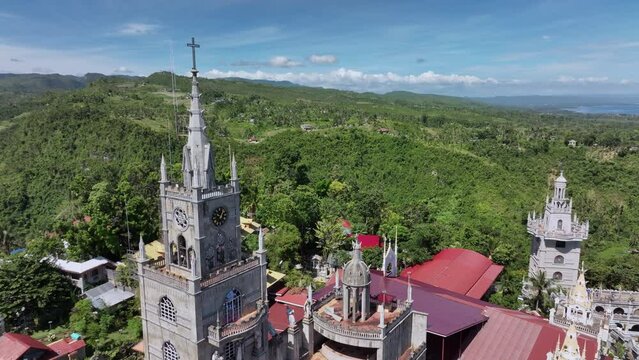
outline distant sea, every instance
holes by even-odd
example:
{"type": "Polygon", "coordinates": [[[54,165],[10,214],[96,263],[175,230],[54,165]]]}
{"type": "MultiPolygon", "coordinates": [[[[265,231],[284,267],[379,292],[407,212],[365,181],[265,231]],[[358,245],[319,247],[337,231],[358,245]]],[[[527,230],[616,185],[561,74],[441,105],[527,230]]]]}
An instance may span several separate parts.
{"type": "Polygon", "coordinates": [[[581,106],[565,108],[561,109],[564,110],[584,114],[616,114],[635,115],[639,115],[639,104],[618,104],[616,105],[603,105],[581,106]]]}

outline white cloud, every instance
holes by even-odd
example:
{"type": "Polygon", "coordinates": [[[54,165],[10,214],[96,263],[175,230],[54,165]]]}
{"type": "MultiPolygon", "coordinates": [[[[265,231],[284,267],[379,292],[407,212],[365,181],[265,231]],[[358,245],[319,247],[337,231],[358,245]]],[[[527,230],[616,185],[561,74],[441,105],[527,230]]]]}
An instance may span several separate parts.
{"type": "Polygon", "coordinates": [[[269,65],[275,67],[293,67],[300,66],[303,65],[299,62],[294,61],[284,56],[275,56],[269,60],[269,65]]]}
{"type": "Polygon", "coordinates": [[[113,70],[114,75],[115,74],[132,74],[133,72],[132,70],[124,66],[120,66],[113,70]]]}
{"type": "Polygon", "coordinates": [[[333,64],[337,62],[337,60],[336,56],[328,54],[324,55],[318,55],[314,54],[309,57],[310,62],[317,64],[333,64]]]}
{"type": "Polygon", "coordinates": [[[15,46],[0,43],[0,54],[12,54],[11,58],[0,57],[0,73],[56,73],[78,75],[82,75],[88,72],[96,72],[109,73],[121,63],[108,56],[100,55],[104,51],[100,49],[85,48],[78,50],[68,50],[15,46]]]}
{"type": "Polygon", "coordinates": [[[543,35],[542,38],[544,40],[550,40],[551,38],[551,36],[547,35],[543,35]]]}
{"type": "Polygon", "coordinates": [[[603,83],[608,82],[609,78],[604,76],[605,77],[581,77],[577,78],[569,76],[560,76],[557,80],[558,82],[563,83],[583,84],[590,83],[603,83]]]}
{"type": "Polygon", "coordinates": [[[118,30],[117,33],[121,35],[136,36],[149,34],[155,32],[159,27],[158,25],[142,23],[130,23],[122,25],[118,30]]]}
{"type": "Polygon", "coordinates": [[[369,73],[345,68],[341,68],[336,70],[324,73],[312,72],[288,72],[284,73],[257,71],[252,72],[246,71],[223,71],[214,69],[206,73],[205,77],[216,78],[236,77],[255,80],[288,81],[304,85],[352,89],[359,90],[411,88],[424,85],[439,86],[468,86],[498,84],[499,82],[492,78],[481,78],[472,75],[444,74],[438,74],[431,71],[413,75],[400,75],[392,72],[382,73],[369,73]]]}

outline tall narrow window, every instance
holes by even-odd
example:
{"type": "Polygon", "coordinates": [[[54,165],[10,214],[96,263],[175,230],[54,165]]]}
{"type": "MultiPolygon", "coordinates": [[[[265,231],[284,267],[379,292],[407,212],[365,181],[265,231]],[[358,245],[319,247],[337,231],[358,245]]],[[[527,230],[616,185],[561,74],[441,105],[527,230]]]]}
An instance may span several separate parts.
{"type": "Polygon", "coordinates": [[[180,358],[174,345],[169,342],[165,342],[162,347],[163,353],[163,360],[179,360],[180,358]]]}
{"type": "Polygon", "coordinates": [[[559,230],[563,230],[563,222],[562,220],[558,220],[557,225],[557,229],[559,230]]]}
{"type": "Polygon", "coordinates": [[[178,253],[176,244],[173,242],[171,242],[170,247],[170,251],[171,263],[174,264],[178,264],[178,253]]]}
{"type": "Polygon", "coordinates": [[[160,299],[159,308],[160,317],[165,320],[173,322],[176,322],[176,311],[174,306],[172,302],[169,298],[165,296],[160,299]]]}
{"type": "Polygon", "coordinates": [[[181,235],[179,236],[178,237],[178,265],[180,266],[187,267],[187,254],[186,243],[185,238],[181,235]]]}
{"type": "Polygon", "coordinates": [[[241,293],[237,290],[233,289],[227,293],[225,297],[224,310],[224,314],[226,323],[234,322],[240,318],[241,314],[241,293]]]}
{"type": "Polygon", "coordinates": [[[236,342],[230,342],[225,345],[224,354],[224,359],[236,359],[237,355],[237,346],[236,342]]]}

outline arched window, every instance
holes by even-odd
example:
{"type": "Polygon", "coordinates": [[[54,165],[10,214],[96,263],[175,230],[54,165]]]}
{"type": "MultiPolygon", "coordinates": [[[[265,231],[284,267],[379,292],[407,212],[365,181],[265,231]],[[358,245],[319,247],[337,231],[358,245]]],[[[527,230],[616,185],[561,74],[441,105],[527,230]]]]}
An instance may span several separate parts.
{"type": "Polygon", "coordinates": [[[165,342],[162,347],[163,353],[163,360],[179,360],[180,358],[174,345],[169,342],[165,342]]]}
{"type": "Polygon", "coordinates": [[[174,264],[178,264],[178,258],[177,247],[175,243],[173,242],[171,242],[170,247],[170,253],[171,263],[174,264]]]}
{"type": "Polygon", "coordinates": [[[185,238],[181,235],[179,236],[178,237],[178,265],[180,266],[187,267],[187,255],[186,242],[185,238]]]}
{"type": "Polygon", "coordinates": [[[562,280],[563,276],[561,272],[555,272],[553,275],[553,280],[559,281],[562,280]]]}
{"type": "Polygon", "coordinates": [[[595,309],[596,312],[599,313],[604,313],[605,311],[605,309],[601,306],[596,306],[595,309]]]}
{"type": "Polygon", "coordinates": [[[227,293],[225,297],[224,310],[224,314],[226,323],[234,322],[240,318],[241,314],[241,293],[237,290],[233,289],[227,293]]]}
{"type": "Polygon", "coordinates": [[[563,230],[563,222],[562,220],[558,220],[557,225],[557,229],[559,230],[563,230]]]}
{"type": "Polygon", "coordinates": [[[613,310],[613,314],[621,314],[621,315],[625,314],[625,313],[624,309],[620,308],[616,308],[613,310]]]}
{"type": "Polygon", "coordinates": [[[560,255],[559,255],[554,258],[554,263],[557,264],[563,264],[564,262],[564,257],[560,255]]]}
{"type": "Polygon", "coordinates": [[[176,322],[176,311],[174,306],[172,302],[168,297],[165,296],[160,299],[159,308],[160,317],[165,320],[173,322],[176,322]]]}

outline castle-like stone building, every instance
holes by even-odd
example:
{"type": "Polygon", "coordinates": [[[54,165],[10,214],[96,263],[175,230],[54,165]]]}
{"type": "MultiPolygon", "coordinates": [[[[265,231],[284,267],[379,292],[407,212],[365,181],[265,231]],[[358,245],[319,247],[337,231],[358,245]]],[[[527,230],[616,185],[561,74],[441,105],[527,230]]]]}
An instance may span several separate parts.
{"type": "MultiPolygon", "coordinates": [[[[161,162],[160,198],[161,208],[161,233],[166,256],[156,261],[146,260],[141,241],[138,265],[145,359],[153,360],[240,359],[267,359],[267,332],[266,257],[262,240],[255,256],[247,257],[241,254],[240,219],[240,189],[235,160],[231,164],[231,179],[229,184],[217,184],[215,180],[214,148],[208,140],[200,100],[195,54],[193,58],[191,100],[189,112],[188,140],[182,151],[182,183],[172,183],[168,180],[164,157],[161,162]]],[[[194,41],[188,46],[196,47],[194,41]]]]}
{"type": "Polygon", "coordinates": [[[554,183],[554,191],[551,200],[547,197],[543,215],[538,217],[536,213],[528,214],[527,227],[528,233],[532,235],[532,242],[528,276],[532,277],[540,271],[544,272],[547,277],[552,277],[556,284],[569,288],[575,285],[577,281],[581,248],[581,243],[588,238],[589,222],[581,223],[572,210],[572,199],[568,198],[566,190],[567,181],[562,172],[554,183]]]}

